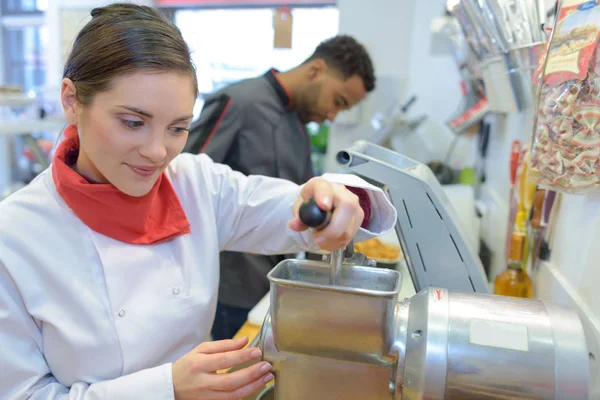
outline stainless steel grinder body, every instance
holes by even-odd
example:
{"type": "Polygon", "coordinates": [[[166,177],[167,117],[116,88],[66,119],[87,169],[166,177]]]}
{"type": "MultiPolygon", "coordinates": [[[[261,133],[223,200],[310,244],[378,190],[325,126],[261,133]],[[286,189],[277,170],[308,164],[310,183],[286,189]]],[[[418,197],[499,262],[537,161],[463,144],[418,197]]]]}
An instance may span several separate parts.
{"type": "Polygon", "coordinates": [[[408,299],[397,299],[402,280],[396,271],[346,265],[341,268],[337,285],[330,284],[328,263],[300,260],[285,260],[270,272],[271,292],[271,308],[261,332],[260,345],[266,360],[272,363],[276,375],[275,400],[336,399],[352,400],[447,399],[588,399],[588,355],[582,326],[577,313],[540,301],[471,293],[452,292],[445,289],[429,288],[408,299]]]}

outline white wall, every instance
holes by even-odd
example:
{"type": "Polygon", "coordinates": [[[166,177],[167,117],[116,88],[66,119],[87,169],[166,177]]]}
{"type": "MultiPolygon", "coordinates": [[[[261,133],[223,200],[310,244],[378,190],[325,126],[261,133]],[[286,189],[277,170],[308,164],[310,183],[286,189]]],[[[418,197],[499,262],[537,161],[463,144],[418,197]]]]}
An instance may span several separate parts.
{"type": "Polygon", "coordinates": [[[405,61],[409,51],[409,39],[411,34],[414,10],[414,2],[405,0],[380,0],[368,2],[361,0],[338,0],[337,4],[340,15],[339,32],[353,35],[366,46],[375,63],[378,75],[386,76],[407,75],[409,64],[405,61]]]}
{"type": "Polygon", "coordinates": [[[403,57],[403,62],[408,64],[408,74],[407,95],[417,94],[418,100],[411,111],[413,115],[427,114],[438,123],[443,124],[449,120],[457,110],[460,105],[461,99],[460,82],[461,78],[455,61],[449,50],[445,53],[440,53],[439,50],[446,45],[440,34],[434,37],[431,31],[432,19],[443,17],[446,0],[428,0],[426,1],[415,1],[412,32],[410,38],[410,52],[408,57],[403,57]]]}
{"type": "MultiPolygon", "coordinates": [[[[351,35],[364,44],[370,54],[373,61],[377,80],[376,89],[354,111],[358,116],[361,125],[349,127],[341,124],[334,124],[331,128],[329,146],[330,150],[326,166],[329,171],[337,169],[334,157],[336,150],[344,147],[356,140],[368,137],[373,131],[369,123],[375,111],[388,109],[395,101],[405,98],[405,85],[409,71],[410,38],[412,33],[414,11],[416,6],[414,1],[408,0],[380,0],[368,2],[364,0],[338,0],[339,18],[339,33],[351,35]]],[[[345,118],[341,115],[338,119],[345,118]]]]}
{"type": "Polygon", "coordinates": [[[337,0],[340,16],[340,33],[349,33],[365,44],[373,60],[378,80],[376,90],[353,112],[358,115],[360,125],[356,126],[335,122],[330,131],[330,149],[326,166],[328,170],[337,170],[334,156],[338,149],[347,146],[356,140],[369,138],[374,132],[370,122],[376,112],[384,112],[399,101],[406,101],[411,95],[417,95],[418,99],[410,111],[409,116],[416,116],[426,113],[439,124],[445,123],[458,107],[461,99],[458,70],[450,53],[444,54],[433,54],[432,47],[431,20],[443,15],[445,0],[416,1],[408,0],[380,0],[369,2],[362,0],[337,0]]]}

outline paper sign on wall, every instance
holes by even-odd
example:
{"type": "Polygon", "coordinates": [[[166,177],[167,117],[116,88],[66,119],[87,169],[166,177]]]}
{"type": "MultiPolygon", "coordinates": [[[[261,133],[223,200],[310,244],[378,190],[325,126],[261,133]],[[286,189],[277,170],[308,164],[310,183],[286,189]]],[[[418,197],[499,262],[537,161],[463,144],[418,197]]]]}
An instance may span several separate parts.
{"type": "Polygon", "coordinates": [[[292,46],[292,36],[293,20],[292,15],[289,8],[281,8],[274,11],[273,28],[274,26],[274,48],[285,48],[290,49],[292,46]]]}

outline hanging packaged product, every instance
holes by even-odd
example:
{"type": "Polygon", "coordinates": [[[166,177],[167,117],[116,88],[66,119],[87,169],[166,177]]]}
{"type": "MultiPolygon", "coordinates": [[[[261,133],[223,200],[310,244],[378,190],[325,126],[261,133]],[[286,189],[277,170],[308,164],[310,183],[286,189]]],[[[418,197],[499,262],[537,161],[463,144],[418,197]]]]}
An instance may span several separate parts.
{"type": "MultiPolygon", "coordinates": [[[[597,50],[600,45],[600,6],[596,1],[564,0],[561,5],[544,64],[539,67],[544,70],[540,91],[532,146],[530,172],[537,183],[544,188],[569,193],[588,193],[592,191],[600,191],[600,54],[597,50]]],[[[536,72],[534,79],[540,75],[536,72]]]]}

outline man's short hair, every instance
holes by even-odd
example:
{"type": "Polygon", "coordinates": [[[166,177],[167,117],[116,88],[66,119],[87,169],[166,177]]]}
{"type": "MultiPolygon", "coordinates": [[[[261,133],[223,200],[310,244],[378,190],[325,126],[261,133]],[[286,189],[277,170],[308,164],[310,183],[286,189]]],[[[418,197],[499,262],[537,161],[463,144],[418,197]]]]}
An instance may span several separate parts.
{"type": "Polygon", "coordinates": [[[364,46],[357,41],[353,37],[346,35],[339,35],[324,41],[316,48],[314,52],[306,61],[307,62],[317,59],[322,59],[330,67],[341,73],[343,79],[348,79],[357,74],[362,80],[367,92],[371,92],[375,87],[375,79],[373,66],[369,55],[364,46]]]}

